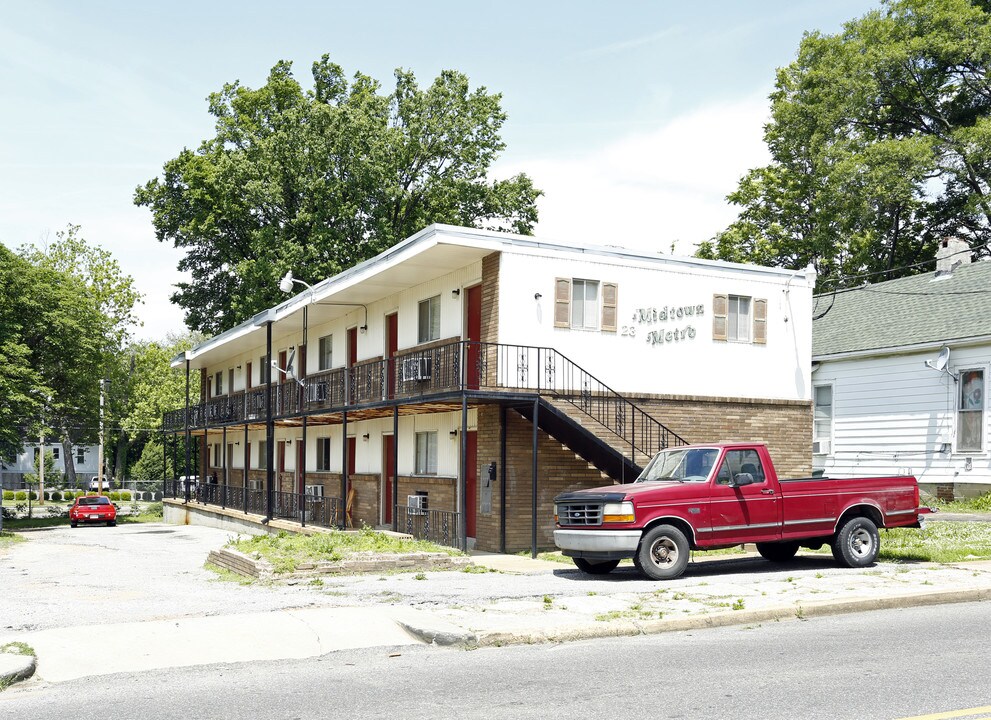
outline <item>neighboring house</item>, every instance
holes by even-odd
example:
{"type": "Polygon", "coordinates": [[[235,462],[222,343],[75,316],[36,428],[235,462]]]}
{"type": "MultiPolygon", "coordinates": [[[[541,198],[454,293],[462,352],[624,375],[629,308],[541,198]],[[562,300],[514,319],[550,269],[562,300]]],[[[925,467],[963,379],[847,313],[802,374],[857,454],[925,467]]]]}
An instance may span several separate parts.
{"type": "Polygon", "coordinates": [[[208,480],[199,487],[209,501],[245,510],[330,524],[339,523],[345,496],[355,525],[389,526],[433,537],[443,527],[442,541],[504,551],[552,545],[553,497],[563,490],[633,479],[653,453],[670,444],[724,440],[766,440],[786,473],[809,474],[811,424],[811,311],[814,274],[600,247],[580,246],[503,233],[433,225],[370,260],[322,282],[177,357],[172,365],[184,368],[200,386],[203,404],[165,414],[168,451],[182,453],[183,437],[191,438],[192,473],[208,480]],[[297,503],[303,489],[312,497],[302,514],[297,503]]]}
{"type": "Polygon", "coordinates": [[[989,451],[987,398],[984,390],[991,364],[991,262],[970,263],[969,247],[964,241],[949,239],[941,243],[935,272],[873,284],[851,291],[817,297],[813,327],[813,374],[815,410],[813,466],[829,475],[914,474],[924,489],[945,498],[980,494],[991,490],[991,455],[989,451]]]}
{"type": "MultiPolygon", "coordinates": [[[[36,473],[35,461],[39,453],[39,443],[27,444],[13,461],[0,461],[0,486],[9,489],[19,489],[24,487],[23,476],[36,473]]],[[[74,467],[79,485],[83,484],[82,478],[97,474],[98,467],[98,445],[72,447],[74,467]]],[[[46,443],[45,449],[54,455],[54,468],[46,467],[46,487],[50,486],[49,472],[65,474],[65,461],[62,443],[46,443]]]]}

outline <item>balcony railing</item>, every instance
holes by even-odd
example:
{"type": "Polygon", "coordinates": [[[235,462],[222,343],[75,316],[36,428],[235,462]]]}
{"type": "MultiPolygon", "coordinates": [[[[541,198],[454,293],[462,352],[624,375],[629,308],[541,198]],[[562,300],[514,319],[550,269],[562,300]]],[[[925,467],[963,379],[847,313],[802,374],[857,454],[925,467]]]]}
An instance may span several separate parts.
{"type": "Polygon", "coordinates": [[[627,444],[638,461],[666,447],[685,444],[685,440],[554,348],[459,341],[438,346],[401,353],[391,358],[311,374],[299,381],[293,379],[270,386],[267,399],[265,386],[209,400],[189,408],[167,412],[163,418],[164,430],[175,432],[190,428],[264,421],[269,407],[275,419],[302,414],[334,412],[384,401],[410,401],[461,391],[508,392],[534,394],[567,402],[620,437],[627,444]]]}

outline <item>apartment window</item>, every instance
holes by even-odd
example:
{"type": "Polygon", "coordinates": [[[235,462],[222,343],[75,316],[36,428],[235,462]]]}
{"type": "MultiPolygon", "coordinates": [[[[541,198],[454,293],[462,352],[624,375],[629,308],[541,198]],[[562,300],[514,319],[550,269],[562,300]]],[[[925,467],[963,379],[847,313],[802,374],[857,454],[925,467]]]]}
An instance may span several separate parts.
{"type": "Polygon", "coordinates": [[[221,467],[223,463],[222,460],[222,453],[221,455],[222,445],[220,444],[212,444],[213,456],[212,467],[221,467]]]}
{"type": "Polygon", "coordinates": [[[327,370],[333,368],[332,347],[332,335],[319,338],[319,371],[327,370]]]}
{"type": "Polygon", "coordinates": [[[422,343],[440,339],[440,297],[439,295],[420,302],[418,309],[418,342],[422,343]]]}
{"type": "Polygon", "coordinates": [[[214,382],[214,396],[219,396],[223,394],[223,381],[224,375],[223,371],[217,371],[215,375],[214,382]]]}
{"type": "Polygon", "coordinates": [[[957,439],[957,450],[964,452],[974,452],[981,451],[983,446],[984,405],[984,369],[979,369],[964,370],[960,373],[958,385],[960,389],[958,408],[957,439]]]}
{"type": "Polygon", "coordinates": [[[832,436],[833,410],[833,389],[831,385],[819,385],[814,388],[813,404],[814,408],[813,443],[813,454],[819,454],[826,455],[830,454],[830,444],[832,436]]]}
{"type": "Polygon", "coordinates": [[[585,279],[556,278],[555,282],[554,303],[554,327],[584,330],[600,330],[604,332],[616,332],[617,321],[618,287],[616,283],[585,279]]]}
{"type": "Polygon", "coordinates": [[[437,473],[437,432],[434,431],[416,433],[416,444],[415,461],[416,473],[427,475],[437,473]]]}
{"type": "Polygon", "coordinates": [[[259,384],[262,385],[268,383],[270,374],[270,368],[267,359],[267,355],[262,355],[259,360],[259,384]]]}
{"type": "Polygon", "coordinates": [[[576,279],[572,281],[571,304],[571,329],[577,329],[598,330],[599,288],[598,281],[576,279]]]}
{"type": "Polygon", "coordinates": [[[267,440],[262,440],[258,442],[258,461],[256,467],[260,469],[264,469],[267,468],[267,440]]]}
{"type": "Polygon", "coordinates": [[[85,449],[79,446],[76,450],[76,463],[81,464],[85,462],[85,449]]]}
{"type": "Polygon", "coordinates": [[[331,450],[331,445],[330,438],[317,438],[317,448],[316,471],[329,471],[331,468],[330,464],[331,450]]]}
{"type": "Polygon", "coordinates": [[[52,448],[53,458],[57,461],[60,457],[60,448],[56,446],[52,448]]]}
{"type": "Polygon", "coordinates": [[[744,296],[717,294],[713,296],[713,339],[718,340],[745,343],[766,344],[767,300],[744,296]]]}

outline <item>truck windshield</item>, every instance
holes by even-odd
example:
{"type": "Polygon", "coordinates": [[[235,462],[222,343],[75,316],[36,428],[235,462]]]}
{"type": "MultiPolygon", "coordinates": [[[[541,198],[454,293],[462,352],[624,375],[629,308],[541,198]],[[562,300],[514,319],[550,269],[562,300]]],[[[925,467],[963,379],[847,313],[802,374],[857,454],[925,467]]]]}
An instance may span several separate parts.
{"type": "Polygon", "coordinates": [[[668,481],[691,482],[705,482],[719,455],[719,448],[690,448],[668,450],[662,451],[653,458],[635,482],[668,481]]]}

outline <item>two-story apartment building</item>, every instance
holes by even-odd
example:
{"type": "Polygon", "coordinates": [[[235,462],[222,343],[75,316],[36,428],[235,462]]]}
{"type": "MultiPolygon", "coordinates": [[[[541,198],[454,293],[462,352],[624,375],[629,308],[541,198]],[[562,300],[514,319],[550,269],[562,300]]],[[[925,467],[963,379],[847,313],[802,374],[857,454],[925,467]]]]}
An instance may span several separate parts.
{"type": "Polygon", "coordinates": [[[809,473],[811,427],[811,305],[815,274],[638,252],[611,246],[593,247],[435,224],[366,262],[319,283],[175,358],[202,390],[203,403],[168,413],[164,421],[174,447],[187,438],[193,473],[203,479],[197,497],[233,508],[331,525],[345,522],[394,527],[448,542],[504,551],[552,545],[552,498],[563,490],[632,480],[652,453],[670,444],[738,439],[767,441],[784,472],[809,473]]]}

